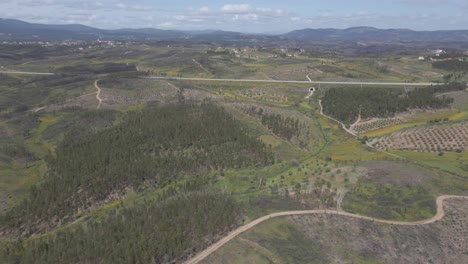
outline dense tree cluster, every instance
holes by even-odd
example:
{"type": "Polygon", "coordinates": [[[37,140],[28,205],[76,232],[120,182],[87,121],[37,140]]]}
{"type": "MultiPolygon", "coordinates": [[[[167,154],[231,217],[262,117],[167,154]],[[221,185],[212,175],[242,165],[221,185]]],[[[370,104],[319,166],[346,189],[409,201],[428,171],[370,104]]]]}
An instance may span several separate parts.
{"type": "Polygon", "coordinates": [[[449,71],[463,72],[467,72],[468,70],[468,61],[450,60],[445,60],[441,61],[437,61],[432,63],[432,66],[435,68],[444,70],[449,71]]]}
{"type": "Polygon", "coordinates": [[[417,108],[422,109],[447,107],[454,100],[443,96],[441,97],[435,97],[435,93],[462,90],[465,88],[465,84],[457,83],[452,83],[444,85],[418,88],[407,92],[403,89],[389,88],[362,87],[346,88],[333,88],[326,90],[322,102],[325,114],[332,116],[346,123],[351,123],[355,121],[361,113],[361,118],[382,117],[391,116],[398,112],[402,112],[411,109],[417,108]]]}
{"type": "Polygon", "coordinates": [[[275,113],[268,113],[262,108],[251,107],[247,112],[251,115],[259,119],[263,125],[267,127],[270,130],[276,135],[280,137],[289,141],[295,137],[299,137],[301,131],[305,125],[296,118],[289,117],[285,117],[279,114],[275,113]]]}
{"type": "Polygon", "coordinates": [[[148,201],[129,207],[120,206],[102,221],[92,221],[84,225],[79,225],[42,238],[31,239],[26,242],[17,241],[0,245],[0,258],[4,259],[5,263],[170,263],[174,260],[186,257],[204,248],[213,242],[219,234],[225,232],[240,223],[241,218],[240,207],[231,196],[211,191],[195,191],[173,196],[158,202],[148,201]]]}
{"type": "Polygon", "coordinates": [[[85,134],[78,140],[70,138],[73,133],[67,136],[57,148],[56,153],[47,159],[49,169],[45,179],[41,184],[32,186],[29,197],[3,217],[4,222],[15,228],[24,227],[31,223],[43,222],[53,217],[60,219],[108,198],[112,194],[120,193],[126,188],[138,189],[142,183],[158,186],[168,183],[176,178],[215,169],[237,168],[249,166],[266,165],[274,162],[273,155],[263,143],[243,132],[243,126],[220,107],[210,104],[200,105],[176,105],[130,113],[125,120],[110,128],[91,134],[85,134]]]}
{"type": "Polygon", "coordinates": [[[303,127],[303,123],[299,123],[298,119],[287,117],[283,117],[278,114],[266,114],[261,117],[262,124],[266,126],[273,131],[273,133],[279,136],[288,140],[291,140],[294,136],[298,136],[298,135],[303,127]]]}

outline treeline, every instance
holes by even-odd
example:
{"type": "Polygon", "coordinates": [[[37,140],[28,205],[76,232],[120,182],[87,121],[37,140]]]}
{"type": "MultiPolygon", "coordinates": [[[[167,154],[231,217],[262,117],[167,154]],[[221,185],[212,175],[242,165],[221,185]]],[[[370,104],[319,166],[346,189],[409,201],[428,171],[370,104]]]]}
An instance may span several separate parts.
{"type": "Polygon", "coordinates": [[[2,217],[2,223],[18,230],[25,227],[32,227],[27,233],[36,231],[32,223],[45,223],[54,224],[51,218],[57,221],[105,200],[111,195],[121,195],[126,188],[137,189],[142,185],[160,186],[182,176],[214,170],[252,166],[263,166],[274,162],[273,155],[262,142],[244,133],[243,125],[221,108],[212,104],[200,105],[176,105],[129,113],[125,120],[112,127],[93,134],[87,134],[77,141],[72,138],[73,134],[69,134],[56,149],[55,154],[47,158],[48,170],[45,180],[41,184],[32,186],[29,197],[2,217]]]}
{"type": "Polygon", "coordinates": [[[280,114],[270,113],[265,112],[263,108],[256,108],[254,106],[247,110],[248,114],[253,116],[259,119],[263,125],[267,127],[270,130],[276,135],[280,137],[289,141],[295,137],[299,137],[302,129],[304,128],[304,124],[295,118],[288,117],[284,117],[280,114]]]}
{"type": "Polygon", "coordinates": [[[240,207],[231,196],[211,191],[196,191],[183,194],[178,194],[159,202],[151,201],[143,201],[139,204],[129,207],[121,205],[101,221],[92,221],[59,231],[55,234],[27,240],[4,243],[0,248],[0,258],[6,263],[172,263],[176,260],[180,261],[213,243],[221,233],[225,233],[241,222],[241,212],[240,207]]]}
{"type": "Polygon", "coordinates": [[[468,61],[450,60],[445,60],[441,61],[437,61],[432,63],[432,66],[437,69],[440,69],[448,71],[465,72],[467,72],[468,70],[468,61]]]}
{"type": "Polygon", "coordinates": [[[325,114],[335,117],[345,123],[349,124],[356,121],[360,113],[361,118],[382,117],[392,116],[396,113],[416,108],[423,109],[433,109],[446,107],[453,102],[453,98],[441,97],[434,97],[436,93],[461,90],[465,89],[465,84],[459,83],[452,83],[444,85],[433,86],[422,88],[417,88],[411,91],[406,92],[402,89],[390,88],[361,87],[345,88],[333,88],[326,90],[322,102],[325,114]]]}

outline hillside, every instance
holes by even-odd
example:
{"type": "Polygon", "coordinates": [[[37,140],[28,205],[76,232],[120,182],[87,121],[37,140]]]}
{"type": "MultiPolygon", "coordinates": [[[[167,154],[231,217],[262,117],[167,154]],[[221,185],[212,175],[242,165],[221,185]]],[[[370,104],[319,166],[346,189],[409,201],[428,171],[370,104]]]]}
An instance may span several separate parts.
{"type": "Polygon", "coordinates": [[[201,262],[207,264],[224,262],[229,259],[229,263],[464,263],[467,259],[467,242],[464,238],[466,227],[468,204],[462,200],[453,200],[448,202],[445,207],[448,212],[446,219],[433,224],[417,226],[399,226],[383,224],[341,216],[326,215],[306,216],[293,216],[270,220],[243,234],[201,262]]]}
{"type": "MultiPolygon", "coordinates": [[[[227,238],[233,231],[274,215],[306,210],[317,213],[346,212],[362,219],[376,218],[385,224],[432,219],[441,220],[426,227],[395,227],[335,216],[295,217],[266,221],[231,242],[242,245],[233,249],[227,244],[214,253],[214,263],[260,263],[357,262],[388,259],[387,263],[423,262],[460,262],[463,244],[458,238],[463,228],[463,216],[441,215],[436,198],[444,195],[468,195],[468,155],[464,149],[467,112],[466,74],[459,65],[434,66],[430,60],[418,60],[419,52],[379,56],[348,56],[340,52],[324,52],[282,47],[223,46],[216,43],[105,41],[101,42],[0,44],[0,259],[5,263],[182,263],[227,238]],[[395,134],[417,147],[399,149],[395,134]],[[426,86],[446,79],[459,83],[426,86]],[[403,259],[386,253],[402,251],[403,259]],[[383,141],[382,148],[370,144],[379,139],[383,141]],[[44,76],[26,73],[48,72],[56,74],[44,76]],[[350,123],[359,120],[348,129],[339,122],[350,123]],[[390,82],[401,86],[387,86],[390,82]]],[[[235,32],[223,32],[240,42],[249,35],[236,36],[235,32]]],[[[466,212],[466,205],[456,205],[461,214],[466,212]]],[[[141,29],[142,34],[151,34],[152,29],[141,29]]],[[[78,32],[92,29],[73,26],[78,32]]],[[[198,32],[215,36],[220,32],[198,32]]]]}

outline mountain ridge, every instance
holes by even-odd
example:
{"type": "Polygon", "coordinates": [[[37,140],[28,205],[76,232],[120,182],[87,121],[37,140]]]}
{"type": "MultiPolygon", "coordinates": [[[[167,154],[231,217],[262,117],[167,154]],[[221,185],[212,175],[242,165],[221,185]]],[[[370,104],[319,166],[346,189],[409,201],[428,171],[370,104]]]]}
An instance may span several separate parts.
{"type": "Polygon", "coordinates": [[[168,30],[153,28],[133,28],[111,29],[103,29],[77,24],[68,24],[60,25],[31,23],[14,19],[4,19],[0,18],[0,40],[6,41],[47,40],[53,41],[68,40],[92,40],[101,39],[124,40],[176,40],[181,39],[197,41],[210,40],[227,41],[244,40],[248,39],[253,40],[264,39],[302,41],[306,42],[325,41],[355,41],[353,42],[366,41],[403,42],[468,42],[468,30],[451,30],[417,31],[409,29],[382,29],[366,26],[352,27],[344,29],[328,28],[320,28],[316,29],[308,28],[300,29],[291,31],[284,34],[275,34],[247,33],[218,30],[201,30],[197,31],[183,30],[168,30]]]}

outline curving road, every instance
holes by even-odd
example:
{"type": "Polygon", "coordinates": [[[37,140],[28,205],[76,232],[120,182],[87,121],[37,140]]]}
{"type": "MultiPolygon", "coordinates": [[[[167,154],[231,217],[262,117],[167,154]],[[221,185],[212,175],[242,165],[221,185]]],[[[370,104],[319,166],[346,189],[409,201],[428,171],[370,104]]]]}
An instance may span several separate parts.
{"type": "Polygon", "coordinates": [[[407,222],[384,220],[340,211],[332,210],[316,210],[294,211],[288,211],[275,213],[261,217],[247,224],[242,226],[231,232],[226,236],[217,242],[198,254],[194,257],[185,262],[185,264],[195,264],[200,262],[222,246],[242,233],[263,222],[272,218],[286,216],[299,215],[322,214],[340,215],[350,217],[386,224],[412,226],[430,224],[435,222],[443,218],[445,214],[443,203],[446,199],[468,199],[468,196],[447,195],[443,195],[436,198],[437,212],[432,218],[424,220],[412,222],[407,222]]]}

